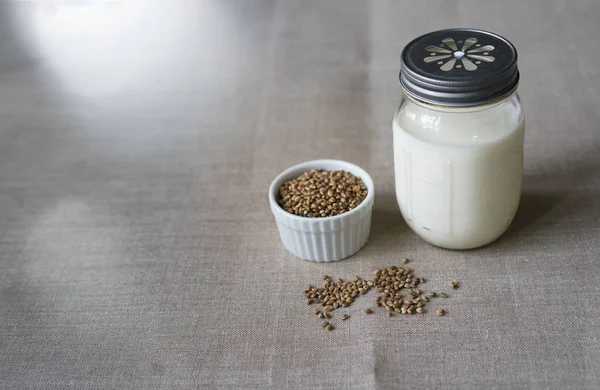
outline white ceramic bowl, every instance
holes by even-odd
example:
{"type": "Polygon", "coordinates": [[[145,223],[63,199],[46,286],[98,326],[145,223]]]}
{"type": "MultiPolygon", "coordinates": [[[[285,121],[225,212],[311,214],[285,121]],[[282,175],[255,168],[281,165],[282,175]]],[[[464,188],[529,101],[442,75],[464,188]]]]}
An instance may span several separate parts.
{"type": "Polygon", "coordinates": [[[374,198],[374,184],[367,172],[355,165],[344,161],[336,160],[315,160],[306,162],[290,167],[277,176],[271,184],[269,191],[269,200],[278,228],[281,238],[286,249],[296,256],[306,260],[321,262],[337,261],[348,257],[359,251],[365,244],[369,236],[374,198]],[[297,177],[310,169],[343,170],[361,178],[368,190],[367,196],[359,206],[343,214],[324,218],[309,218],[297,216],[286,211],[277,203],[279,189],[284,182],[297,177]]]}

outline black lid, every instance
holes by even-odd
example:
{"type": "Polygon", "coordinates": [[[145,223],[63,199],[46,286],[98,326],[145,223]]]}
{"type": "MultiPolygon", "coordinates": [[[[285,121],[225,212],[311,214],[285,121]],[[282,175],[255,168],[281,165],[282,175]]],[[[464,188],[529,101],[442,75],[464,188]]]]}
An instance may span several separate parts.
{"type": "Polygon", "coordinates": [[[424,35],[410,42],[402,51],[402,65],[400,73],[400,81],[403,88],[417,99],[431,103],[449,106],[470,106],[482,104],[496,99],[510,92],[518,85],[519,73],[517,66],[517,51],[509,41],[498,35],[481,30],[460,28],[436,31],[424,35]]]}

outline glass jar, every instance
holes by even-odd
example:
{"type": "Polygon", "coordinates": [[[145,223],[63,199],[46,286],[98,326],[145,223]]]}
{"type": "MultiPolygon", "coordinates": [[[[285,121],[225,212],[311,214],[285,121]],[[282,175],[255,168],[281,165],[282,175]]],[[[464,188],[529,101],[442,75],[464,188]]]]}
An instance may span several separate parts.
{"type": "Polygon", "coordinates": [[[393,121],[393,137],[396,195],[403,217],[414,232],[433,245],[451,249],[466,249],[478,247],[494,241],[504,233],[512,221],[519,205],[522,181],[525,119],[516,90],[519,78],[516,48],[501,36],[480,30],[452,29],[431,33],[413,40],[403,51],[400,78],[404,97],[393,121]]]}

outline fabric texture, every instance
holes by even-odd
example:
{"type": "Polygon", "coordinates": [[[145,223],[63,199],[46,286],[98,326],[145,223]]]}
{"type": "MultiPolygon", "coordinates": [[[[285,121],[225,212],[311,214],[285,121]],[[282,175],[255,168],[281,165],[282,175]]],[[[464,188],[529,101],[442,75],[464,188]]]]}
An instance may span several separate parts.
{"type": "Polygon", "coordinates": [[[195,1],[139,2],[1,2],[0,7],[0,388],[5,389],[398,389],[600,389],[600,224],[600,53],[598,49],[600,2],[593,0],[420,1],[195,1]],[[506,36],[519,49],[520,91],[527,117],[524,187],[520,210],[508,232],[495,243],[473,251],[449,251],[430,246],[409,230],[400,215],[394,192],[391,120],[400,100],[398,76],[401,49],[413,38],[428,31],[460,26],[482,28],[506,36]],[[282,247],[267,198],[268,185],[279,172],[294,164],[321,157],[351,161],[371,173],[376,190],[370,241],[358,254],[338,263],[318,264],[296,259],[282,247]],[[343,323],[335,312],[333,333],[324,331],[302,296],[306,283],[319,284],[324,274],[347,279],[357,275],[369,277],[376,268],[396,264],[405,256],[429,289],[448,290],[448,280],[459,279],[462,287],[426,315],[395,317],[363,314],[377,294],[364,295],[347,311],[352,317],[343,323]],[[442,319],[432,314],[439,305],[449,311],[442,319]]]}

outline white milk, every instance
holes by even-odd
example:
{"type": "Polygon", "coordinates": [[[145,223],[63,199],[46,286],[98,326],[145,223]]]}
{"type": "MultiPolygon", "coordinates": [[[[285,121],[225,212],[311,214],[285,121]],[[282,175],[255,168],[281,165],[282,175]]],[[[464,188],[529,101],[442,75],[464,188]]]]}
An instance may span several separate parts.
{"type": "Polygon", "coordinates": [[[523,166],[523,147],[525,123],[518,99],[516,94],[496,106],[468,108],[434,108],[407,99],[400,108],[393,123],[393,131],[396,195],[403,216],[411,228],[425,240],[437,246],[453,249],[466,249],[481,246],[493,241],[503,234],[515,216],[520,200],[523,166]]]}

